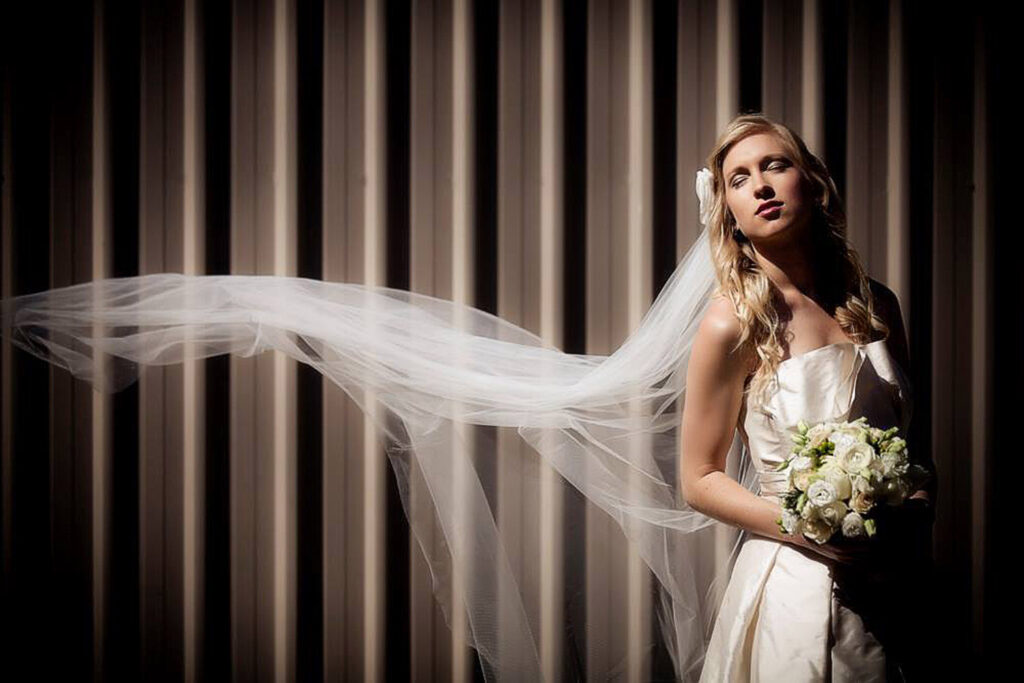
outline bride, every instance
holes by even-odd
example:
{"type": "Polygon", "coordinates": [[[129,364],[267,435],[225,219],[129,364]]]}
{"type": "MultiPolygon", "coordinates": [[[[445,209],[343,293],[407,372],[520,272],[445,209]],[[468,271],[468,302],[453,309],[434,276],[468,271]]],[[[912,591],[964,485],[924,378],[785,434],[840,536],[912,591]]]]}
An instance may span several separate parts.
{"type": "MultiPolygon", "coordinates": [[[[867,418],[872,424],[906,431],[911,407],[907,349],[898,301],[891,291],[865,275],[846,239],[843,211],[828,171],[789,127],[750,113],[730,122],[696,180],[703,229],[635,330],[610,356],[566,354],[528,331],[471,306],[387,287],[272,276],[196,276],[166,273],[100,280],[3,300],[1,334],[20,349],[64,368],[104,392],[120,391],[139,378],[140,366],[166,365],[228,353],[247,357],[272,349],[315,368],[358,403],[383,437],[407,518],[431,569],[434,594],[449,623],[456,609],[466,615],[465,639],[477,650],[486,679],[545,680],[551,639],[533,602],[524,595],[527,569],[537,558],[497,520],[495,482],[481,477],[465,451],[465,426],[511,427],[561,478],[616,522],[653,575],[661,640],[679,680],[894,680],[910,671],[919,648],[901,636],[914,628],[907,584],[927,557],[934,486],[923,488],[880,521],[881,531],[871,543],[818,543],[779,532],[781,477],[771,470],[790,450],[789,434],[797,422],[867,418]],[[721,564],[721,532],[740,532],[728,562],[721,564]]],[[[562,624],[569,640],[587,632],[585,613],[565,608],[562,624]]],[[[623,661],[607,656],[608,671],[576,671],[589,678],[620,674],[623,661]]],[[[503,458],[502,472],[531,473],[526,458],[503,458]]],[[[655,646],[630,635],[633,654],[655,646]]]]}
{"type": "Polygon", "coordinates": [[[881,521],[890,533],[865,543],[818,542],[780,531],[781,495],[786,489],[785,475],[773,471],[793,447],[788,435],[797,421],[853,420],[862,415],[883,428],[895,425],[906,435],[911,409],[907,345],[898,298],[880,282],[866,277],[849,245],[835,187],[823,165],[787,127],[752,115],[734,120],[709,158],[714,191],[710,206],[711,240],[719,286],[696,334],[687,373],[687,395],[683,412],[680,475],[685,499],[702,513],[755,534],[741,548],[719,612],[701,673],[701,681],[870,681],[903,680],[917,663],[904,637],[914,629],[903,593],[914,593],[913,575],[928,552],[934,480],[911,495],[903,508],[881,521]],[[756,497],[723,473],[723,456],[737,428],[757,467],[761,492],[756,497]]]}

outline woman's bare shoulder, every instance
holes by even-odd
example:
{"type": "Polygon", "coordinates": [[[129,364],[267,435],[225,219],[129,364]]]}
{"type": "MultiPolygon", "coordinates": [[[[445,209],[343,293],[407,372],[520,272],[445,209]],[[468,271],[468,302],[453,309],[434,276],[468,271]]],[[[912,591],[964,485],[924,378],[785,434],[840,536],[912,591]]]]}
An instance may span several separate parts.
{"type": "Polygon", "coordinates": [[[694,344],[696,353],[704,362],[726,368],[733,365],[741,366],[743,361],[743,352],[735,348],[742,335],[742,324],[731,301],[724,294],[711,297],[704,317],[698,329],[694,344]]]}
{"type": "Polygon", "coordinates": [[[723,341],[730,340],[734,342],[738,340],[742,331],[742,326],[732,301],[724,295],[720,294],[711,297],[708,307],[701,325],[707,333],[723,341]]]}
{"type": "Polygon", "coordinates": [[[704,346],[714,347],[714,351],[706,352],[713,357],[717,357],[718,362],[731,368],[734,372],[747,378],[757,370],[758,356],[752,342],[749,338],[737,348],[743,333],[743,325],[737,313],[734,303],[725,295],[719,294],[712,297],[703,321],[698,336],[704,335],[704,346]]]}

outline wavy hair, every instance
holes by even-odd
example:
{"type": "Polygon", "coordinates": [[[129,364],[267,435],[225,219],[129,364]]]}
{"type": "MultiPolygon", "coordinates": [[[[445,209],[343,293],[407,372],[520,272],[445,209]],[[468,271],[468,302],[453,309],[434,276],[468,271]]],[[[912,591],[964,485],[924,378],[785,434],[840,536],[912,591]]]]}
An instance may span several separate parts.
{"type": "Polygon", "coordinates": [[[783,299],[780,291],[757,262],[752,244],[742,233],[726,203],[723,164],[726,155],[736,143],[751,135],[762,133],[775,135],[800,172],[807,202],[814,212],[810,233],[814,243],[816,289],[822,296],[820,303],[837,321],[848,337],[860,344],[886,338],[890,330],[876,312],[870,284],[856,251],[848,242],[845,212],[834,183],[824,163],[808,150],[803,140],[790,128],[759,113],[747,113],[734,118],[719,137],[705,164],[713,175],[713,195],[709,217],[709,240],[717,281],[714,295],[728,296],[743,327],[734,351],[746,344],[753,348],[759,360],[745,393],[751,393],[759,403],[764,401],[773,385],[783,356],[782,333],[778,311],[783,299]]]}

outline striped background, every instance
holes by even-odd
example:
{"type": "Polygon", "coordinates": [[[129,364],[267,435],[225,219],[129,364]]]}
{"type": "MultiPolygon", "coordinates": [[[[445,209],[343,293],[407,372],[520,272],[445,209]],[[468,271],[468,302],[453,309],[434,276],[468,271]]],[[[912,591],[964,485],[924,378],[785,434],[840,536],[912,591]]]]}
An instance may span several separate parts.
{"type": "MultiPolygon", "coordinates": [[[[911,444],[931,451],[941,476],[934,544],[942,652],[952,666],[978,665],[1009,638],[994,631],[1011,570],[1001,559],[1006,520],[994,507],[1009,483],[996,424],[1014,424],[1006,397],[1019,386],[1019,312],[1020,270],[1015,251],[1001,248],[1009,178],[995,174],[1010,129],[1000,108],[1020,71],[1004,63],[1005,27],[978,1],[950,14],[929,3],[796,0],[522,2],[285,0],[142,3],[97,0],[77,3],[9,2],[3,12],[1,288],[4,297],[105,277],[161,272],[271,274],[384,284],[466,302],[515,322],[570,352],[608,353],[624,340],[698,233],[693,179],[720,128],[740,111],[762,111],[795,127],[828,165],[847,204],[850,236],[871,274],[899,294],[907,321],[917,402],[911,444]]],[[[382,448],[359,409],[338,387],[277,352],[146,370],[139,384],[107,397],[3,341],[0,374],[2,437],[2,651],[5,668],[21,663],[73,679],[145,680],[469,680],[482,677],[473,653],[454,639],[431,594],[431,576],[405,519],[382,448]]],[[[582,575],[589,626],[621,651],[572,646],[551,627],[541,653],[549,675],[570,679],[590,663],[628,656],[624,680],[670,679],[665,652],[631,652],[630,629],[652,628],[648,577],[615,525],[577,498],[527,500],[514,482],[501,483],[503,524],[522,524],[522,542],[536,545],[539,608],[557,625],[558,609],[542,602],[582,575]],[[559,552],[570,517],[586,524],[584,565],[568,566],[559,552]]],[[[503,437],[486,475],[501,481],[501,457],[533,457],[503,437]]]]}

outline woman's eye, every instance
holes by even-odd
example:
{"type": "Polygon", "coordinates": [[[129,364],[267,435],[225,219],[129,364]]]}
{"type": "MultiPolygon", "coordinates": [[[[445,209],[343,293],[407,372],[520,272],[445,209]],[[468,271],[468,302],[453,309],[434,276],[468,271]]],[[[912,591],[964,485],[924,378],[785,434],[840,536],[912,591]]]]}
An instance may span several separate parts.
{"type": "MultiPolygon", "coordinates": [[[[780,161],[776,161],[769,165],[768,169],[785,170],[787,167],[787,163],[780,161]]],[[[737,188],[742,182],[743,178],[739,176],[731,182],[731,188],[737,188]]]]}

